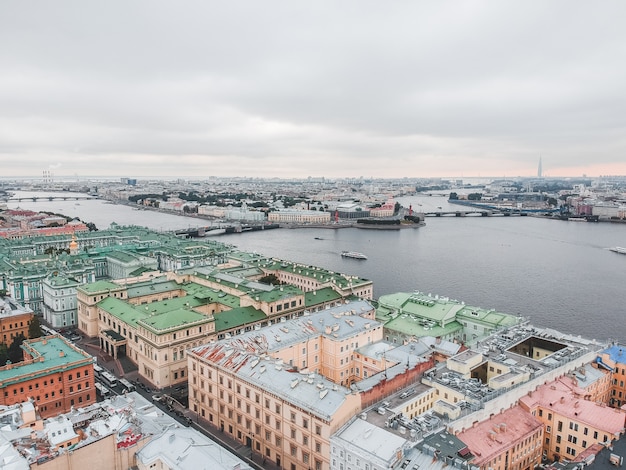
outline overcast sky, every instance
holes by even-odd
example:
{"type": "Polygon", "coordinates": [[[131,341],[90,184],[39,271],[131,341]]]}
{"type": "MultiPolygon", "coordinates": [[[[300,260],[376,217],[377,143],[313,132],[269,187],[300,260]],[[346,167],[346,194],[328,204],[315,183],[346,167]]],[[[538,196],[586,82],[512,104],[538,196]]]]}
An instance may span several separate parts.
{"type": "Polygon", "coordinates": [[[328,177],[535,176],[541,155],[545,176],[626,174],[626,2],[616,1],[395,1],[160,1],[154,0],[56,1],[2,0],[0,4],[0,176],[40,176],[45,169],[58,176],[225,176],[328,177]]]}

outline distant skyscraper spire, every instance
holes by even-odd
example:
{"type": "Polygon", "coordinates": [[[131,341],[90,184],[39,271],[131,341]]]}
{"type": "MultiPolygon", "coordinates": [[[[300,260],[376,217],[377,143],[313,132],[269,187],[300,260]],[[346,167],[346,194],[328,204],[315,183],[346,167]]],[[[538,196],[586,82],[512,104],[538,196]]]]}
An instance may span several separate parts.
{"type": "Polygon", "coordinates": [[[538,166],[538,170],[537,175],[540,179],[542,176],[542,159],[540,155],[538,166]]]}

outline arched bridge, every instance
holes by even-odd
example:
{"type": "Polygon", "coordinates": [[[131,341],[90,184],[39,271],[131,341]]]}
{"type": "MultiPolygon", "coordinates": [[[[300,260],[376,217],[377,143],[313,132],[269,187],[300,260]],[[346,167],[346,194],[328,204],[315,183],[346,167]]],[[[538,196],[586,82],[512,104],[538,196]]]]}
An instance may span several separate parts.
{"type": "Polygon", "coordinates": [[[84,195],[60,195],[56,196],[41,196],[19,197],[11,197],[7,200],[11,202],[14,201],[16,202],[29,201],[35,202],[40,201],[59,201],[76,200],[74,201],[83,200],[98,199],[98,196],[84,195]]]}

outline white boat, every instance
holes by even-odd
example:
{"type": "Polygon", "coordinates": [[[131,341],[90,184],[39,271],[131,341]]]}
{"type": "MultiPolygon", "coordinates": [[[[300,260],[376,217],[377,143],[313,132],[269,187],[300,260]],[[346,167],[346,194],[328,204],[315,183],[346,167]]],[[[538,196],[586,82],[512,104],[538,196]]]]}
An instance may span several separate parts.
{"type": "Polygon", "coordinates": [[[367,256],[362,253],[353,251],[343,251],[341,254],[342,257],[346,257],[356,259],[367,259],[367,256]]]}
{"type": "Polygon", "coordinates": [[[608,250],[621,254],[626,254],[626,249],[625,247],[621,247],[617,246],[615,247],[608,248],[610,249],[608,250]]]}

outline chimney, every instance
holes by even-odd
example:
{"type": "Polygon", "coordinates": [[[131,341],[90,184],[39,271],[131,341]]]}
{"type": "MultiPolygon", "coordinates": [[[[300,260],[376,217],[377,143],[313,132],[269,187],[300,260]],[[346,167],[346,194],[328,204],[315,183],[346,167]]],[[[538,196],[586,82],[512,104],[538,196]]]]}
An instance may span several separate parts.
{"type": "Polygon", "coordinates": [[[560,399],[560,403],[564,403],[564,400],[565,402],[563,395],[560,399]]]}
{"type": "Polygon", "coordinates": [[[59,357],[65,357],[65,352],[63,351],[59,351],[59,357]]]}

